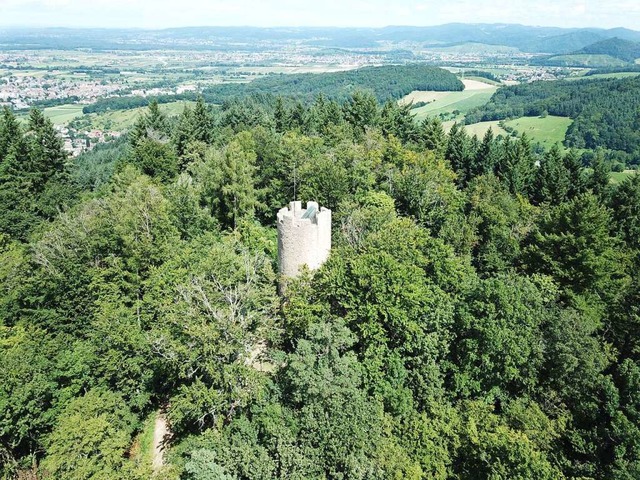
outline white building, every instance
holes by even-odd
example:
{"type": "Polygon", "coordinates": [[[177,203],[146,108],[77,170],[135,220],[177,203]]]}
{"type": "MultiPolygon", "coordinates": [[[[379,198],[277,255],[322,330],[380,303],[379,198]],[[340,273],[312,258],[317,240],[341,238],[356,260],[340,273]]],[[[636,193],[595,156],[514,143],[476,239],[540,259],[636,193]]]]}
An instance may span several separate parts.
{"type": "Polygon", "coordinates": [[[290,202],[289,207],[284,207],[277,213],[278,239],[278,250],[279,270],[280,274],[286,277],[295,277],[303,265],[307,265],[310,270],[318,269],[328,258],[331,248],[331,210],[324,208],[320,208],[317,202],[308,202],[305,210],[300,201],[290,202]]]}

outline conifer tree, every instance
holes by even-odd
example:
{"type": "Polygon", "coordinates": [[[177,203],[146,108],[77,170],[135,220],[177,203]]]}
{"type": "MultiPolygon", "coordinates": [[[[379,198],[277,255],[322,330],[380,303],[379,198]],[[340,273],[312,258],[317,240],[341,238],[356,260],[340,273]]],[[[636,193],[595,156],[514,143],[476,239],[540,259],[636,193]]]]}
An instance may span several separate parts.
{"type": "Polygon", "coordinates": [[[470,166],[472,158],[470,139],[463,126],[455,123],[452,127],[449,133],[445,157],[451,164],[452,168],[458,174],[458,183],[464,185],[470,180],[470,166]]]}
{"type": "Polygon", "coordinates": [[[0,163],[8,153],[11,145],[11,144],[21,136],[20,126],[14,114],[8,107],[3,107],[2,116],[0,119],[0,163]]]}
{"type": "Polygon", "coordinates": [[[29,122],[30,157],[31,164],[30,168],[32,177],[32,187],[35,192],[41,192],[46,184],[51,178],[64,172],[67,160],[67,156],[63,149],[63,145],[62,141],[56,132],[50,120],[45,118],[39,110],[35,109],[31,111],[29,122]]]}
{"type": "Polygon", "coordinates": [[[438,118],[435,117],[431,118],[427,118],[421,123],[418,136],[419,138],[419,143],[424,149],[435,152],[438,156],[444,156],[447,144],[447,138],[441,121],[438,118]]]}
{"type": "Polygon", "coordinates": [[[343,111],[346,121],[352,125],[356,133],[360,135],[363,134],[366,128],[376,126],[379,122],[378,107],[376,98],[370,93],[360,91],[356,91],[352,96],[343,106],[343,111]]]}
{"type": "Polygon", "coordinates": [[[525,133],[519,140],[512,140],[507,137],[503,143],[499,161],[496,170],[498,176],[508,187],[511,193],[528,196],[533,188],[533,183],[535,176],[535,164],[530,143],[525,133]]]}
{"type": "Polygon", "coordinates": [[[199,97],[193,110],[192,121],[192,140],[203,142],[207,144],[212,144],[214,137],[214,120],[209,108],[202,97],[199,97]]]}
{"type": "Polygon", "coordinates": [[[596,154],[592,162],[592,172],[587,183],[588,188],[596,195],[602,198],[604,198],[607,194],[610,181],[610,169],[607,163],[605,162],[603,153],[600,149],[596,154]]]}
{"type": "Polygon", "coordinates": [[[473,178],[482,175],[493,172],[498,160],[498,153],[496,147],[496,143],[492,128],[489,128],[485,134],[475,156],[475,161],[471,173],[473,178]]]}
{"type": "Polygon", "coordinates": [[[156,99],[152,99],[144,116],[146,125],[150,136],[155,139],[160,140],[165,139],[169,133],[169,124],[166,115],[160,111],[159,105],[156,99]]]}
{"type": "Polygon", "coordinates": [[[562,203],[567,197],[570,189],[569,178],[569,173],[566,169],[562,155],[557,144],[546,153],[539,166],[536,171],[535,184],[533,195],[535,201],[539,203],[546,202],[555,205],[562,203]]]}
{"type": "Polygon", "coordinates": [[[586,186],[582,163],[580,158],[575,150],[571,150],[563,157],[563,162],[568,176],[569,188],[567,194],[568,199],[572,199],[586,191],[586,186]]]}
{"type": "Polygon", "coordinates": [[[173,137],[173,142],[175,146],[178,157],[182,158],[186,152],[189,144],[194,138],[194,118],[193,111],[186,105],[178,119],[177,125],[173,137]]]}
{"type": "Polygon", "coordinates": [[[285,105],[282,97],[278,96],[276,99],[274,114],[275,126],[276,132],[283,133],[289,129],[290,124],[290,120],[289,113],[285,105]]]}
{"type": "Polygon", "coordinates": [[[208,184],[206,188],[206,195],[210,197],[212,211],[224,227],[235,229],[243,219],[252,218],[256,209],[259,205],[259,192],[256,186],[256,153],[252,138],[248,132],[243,132],[235,137],[222,154],[217,152],[210,156],[203,168],[209,176],[208,184]]]}
{"type": "Polygon", "coordinates": [[[290,128],[295,129],[302,130],[306,122],[306,114],[304,106],[300,102],[296,102],[296,104],[291,111],[290,116],[290,128]]]}

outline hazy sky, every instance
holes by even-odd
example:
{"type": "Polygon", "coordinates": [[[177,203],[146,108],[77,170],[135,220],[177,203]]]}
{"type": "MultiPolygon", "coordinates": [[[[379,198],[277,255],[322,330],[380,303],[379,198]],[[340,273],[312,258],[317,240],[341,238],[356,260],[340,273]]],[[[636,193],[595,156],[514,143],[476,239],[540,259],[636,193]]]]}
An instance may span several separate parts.
{"type": "Polygon", "coordinates": [[[303,0],[202,0],[0,0],[0,25],[43,26],[135,27],[152,28],[211,25],[296,26],[374,26],[397,25],[434,25],[451,22],[482,23],[520,23],[530,25],[548,25],[570,27],[611,27],[622,26],[640,30],[640,0],[398,0],[314,0],[310,2],[303,0]]]}

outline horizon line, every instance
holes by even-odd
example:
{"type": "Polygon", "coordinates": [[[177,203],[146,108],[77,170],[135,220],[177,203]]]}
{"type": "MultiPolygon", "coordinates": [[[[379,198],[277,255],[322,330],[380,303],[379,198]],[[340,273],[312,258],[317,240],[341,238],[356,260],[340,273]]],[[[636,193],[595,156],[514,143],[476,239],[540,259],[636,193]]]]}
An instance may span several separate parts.
{"type": "Polygon", "coordinates": [[[570,30],[601,30],[605,31],[622,29],[633,31],[640,31],[632,28],[622,26],[610,27],[585,26],[577,27],[564,27],[553,25],[535,25],[519,23],[497,22],[493,23],[481,22],[448,22],[439,24],[425,25],[399,24],[389,24],[381,26],[370,26],[300,25],[263,26],[246,24],[230,25],[195,25],[152,27],[129,27],[107,26],[81,26],[59,25],[9,24],[0,24],[0,29],[56,29],[79,30],[112,30],[135,31],[152,31],[205,28],[247,28],[264,30],[275,29],[325,29],[348,30],[376,30],[390,28],[431,28],[455,25],[476,26],[514,26],[532,28],[570,30]]]}

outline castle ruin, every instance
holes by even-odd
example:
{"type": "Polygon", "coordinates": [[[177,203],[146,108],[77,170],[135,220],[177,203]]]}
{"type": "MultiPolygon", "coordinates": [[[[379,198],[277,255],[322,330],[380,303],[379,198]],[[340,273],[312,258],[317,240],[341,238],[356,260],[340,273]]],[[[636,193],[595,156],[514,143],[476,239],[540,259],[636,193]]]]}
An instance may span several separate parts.
{"type": "Polygon", "coordinates": [[[311,271],[319,268],[328,258],[331,248],[331,210],[319,206],[317,202],[307,202],[306,210],[302,208],[302,201],[293,201],[287,207],[281,208],[277,214],[279,271],[282,276],[289,277],[297,276],[301,267],[305,264],[311,271]]]}

